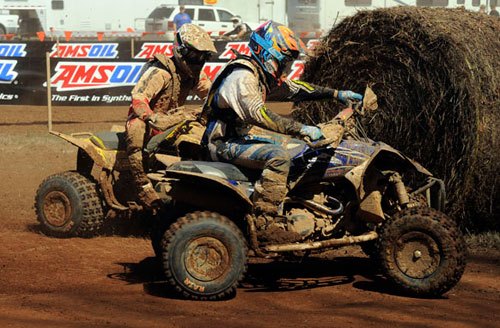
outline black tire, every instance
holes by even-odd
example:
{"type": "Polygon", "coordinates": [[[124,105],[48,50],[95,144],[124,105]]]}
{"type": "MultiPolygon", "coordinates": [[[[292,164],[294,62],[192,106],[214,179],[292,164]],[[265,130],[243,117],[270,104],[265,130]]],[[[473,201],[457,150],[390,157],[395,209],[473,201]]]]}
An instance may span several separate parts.
{"type": "Polygon", "coordinates": [[[393,283],[404,292],[413,296],[422,297],[434,297],[442,295],[456,285],[460,279],[465,269],[467,251],[464,239],[454,220],[434,209],[427,207],[416,207],[404,210],[396,214],[382,225],[377,246],[378,250],[378,255],[384,275],[393,283]]]}
{"type": "Polygon", "coordinates": [[[164,272],[169,283],[179,293],[186,298],[197,300],[216,300],[225,299],[235,294],[237,286],[243,278],[247,268],[247,246],[245,238],[239,228],[227,218],[217,213],[211,212],[194,212],[178,219],[165,233],[162,240],[162,259],[164,272]]]}
{"type": "Polygon", "coordinates": [[[97,233],[102,226],[104,221],[103,208],[102,203],[97,191],[96,184],[78,172],[70,171],[50,176],[42,182],[37,191],[35,199],[35,209],[38,221],[40,222],[43,232],[48,235],[62,238],[75,236],[88,237],[97,233]]]}
{"type": "Polygon", "coordinates": [[[156,258],[161,260],[163,251],[162,246],[162,240],[166,230],[168,229],[169,223],[172,221],[168,221],[168,218],[159,217],[155,217],[152,225],[150,234],[151,244],[155,254],[156,258]]]}

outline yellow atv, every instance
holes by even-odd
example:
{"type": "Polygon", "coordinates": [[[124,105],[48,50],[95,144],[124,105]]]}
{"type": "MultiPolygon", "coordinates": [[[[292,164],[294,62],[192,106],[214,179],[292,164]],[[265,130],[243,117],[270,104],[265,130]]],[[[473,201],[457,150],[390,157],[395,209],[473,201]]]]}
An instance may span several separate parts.
{"type": "MultiPolygon", "coordinates": [[[[49,176],[42,182],[37,191],[35,199],[35,207],[37,218],[46,234],[57,237],[90,236],[99,231],[106,219],[120,216],[130,216],[136,212],[143,212],[143,207],[138,203],[137,192],[130,173],[130,168],[126,152],[125,131],[110,131],[95,133],[84,132],[69,135],[52,131],[50,133],[67,141],[78,148],[76,170],[63,172],[49,176]]],[[[145,156],[148,175],[160,172],[169,165],[183,158],[196,159],[201,152],[200,142],[204,129],[198,122],[187,120],[152,138],[147,145],[145,151],[145,156]]]]}

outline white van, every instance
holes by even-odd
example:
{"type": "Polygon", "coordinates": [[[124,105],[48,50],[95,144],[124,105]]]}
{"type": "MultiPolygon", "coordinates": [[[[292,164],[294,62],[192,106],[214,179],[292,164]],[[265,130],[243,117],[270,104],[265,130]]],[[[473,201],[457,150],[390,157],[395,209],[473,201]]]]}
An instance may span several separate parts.
{"type": "MultiPolygon", "coordinates": [[[[185,5],[185,12],[191,17],[192,23],[201,27],[214,36],[215,36],[233,29],[233,25],[230,18],[236,15],[229,10],[224,8],[211,6],[185,5]]],[[[167,32],[167,38],[173,38],[174,28],[174,24],[173,22],[175,15],[179,13],[179,6],[171,5],[160,5],[153,10],[146,20],[145,25],[145,31],[150,33],[161,32],[167,32]]],[[[260,24],[246,22],[253,30],[260,24]]]]}

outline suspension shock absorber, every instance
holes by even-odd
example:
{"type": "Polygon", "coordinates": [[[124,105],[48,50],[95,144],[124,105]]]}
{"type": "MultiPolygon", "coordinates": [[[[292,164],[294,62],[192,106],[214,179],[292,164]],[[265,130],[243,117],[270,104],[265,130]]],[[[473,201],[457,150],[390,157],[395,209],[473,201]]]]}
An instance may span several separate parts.
{"type": "Polygon", "coordinates": [[[410,202],[409,195],[402,180],[402,179],[401,175],[397,172],[393,172],[389,179],[390,183],[394,184],[394,185],[399,202],[402,207],[406,207],[409,203],[410,202]]]}

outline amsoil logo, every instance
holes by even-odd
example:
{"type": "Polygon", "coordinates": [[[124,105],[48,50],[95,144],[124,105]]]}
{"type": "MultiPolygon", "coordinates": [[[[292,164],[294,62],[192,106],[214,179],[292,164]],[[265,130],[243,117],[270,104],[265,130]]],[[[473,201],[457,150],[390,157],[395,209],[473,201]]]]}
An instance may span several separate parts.
{"type": "Polygon", "coordinates": [[[314,50],[315,47],[321,43],[319,39],[312,39],[308,41],[306,46],[308,50],[314,50]]]}
{"type": "Polygon", "coordinates": [[[219,59],[232,59],[236,58],[232,50],[233,49],[242,54],[243,55],[250,55],[250,49],[248,46],[248,42],[228,42],[226,45],[225,51],[223,52],[221,56],[219,56],[219,59]]]}
{"type": "Polygon", "coordinates": [[[0,44],[0,57],[11,57],[13,58],[26,57],[27,53],[25,50],[26,48],[26,44],[0,44]]]}
{"type": "Polygon", "coordinates": [[[138,59],[147,59],[151,58],[156,54],[164,54],[170,58],[173,54],[173,44],[171,43],[143,43],[141,49],[138,54],[133,58],[138,59]]]}
{"type": "Polygon", "coordinates": [[[136,84],[139,78],[143,63],[133,63],[129,62],[115,63],[73,62],[59,62],[55,68],[55,73],[51,80],[52,85],[59,91],[85,90],[116,87],[131,86],[136,84]]]}
{"type": "MultiPolygon", "coordinates": [[[[19,61],[12,59],[6,59],[4,60],[0,60],[0,84],[12,84],[17,78],[18,74],[15,69],[19,61]]],[[[26,57],[27,53],[25,50],[26,48],[26,44],[0,44],[0,57],[19,58],[26,57]]]]}
{"type": "Polygon", "coordinates": [[[102,43],[96,44],[74,43],[69,43],[67,44],[54,44],[51,51],[50,55],[51,57],[68,58],[98,59],[112,59],[117,58],[118,54],[117,47],[118,49],[118,43],[102,43]]]}
{"type": "Polygon", "coordinates": [[[208,76],[211,81],[214,81],[216,77],[218,74],[226,64],[227,63],[206,63],[203,68],[204,73],[208,76]]]}
{"type": "Polygon", "coordinates": [[[17,78],[18,74],[14,69],[15,68],[17,64],[17,60],[0,60],[0,84],[12,84],[13,81],[17,78]]]}
{"type": "Polygon", "coordinates": [[[291,70],[287,78],[291,80],[296,80],[300,79],[301,75],[303,74],[304,68],[304,62],[302,61],[295,61],[292,65],[291,70]]]}
{"type": "MultiPolygon", "coordinates": [[[[204,73],[208,76],[211,81],[214,81],[217,76],[222,70],[226,63],[222,62],[223,63],[206,63],[203,69],[204,73]]],[[[304,69],[304,61],[296,61],[292,64],[291,71],[286,78],[296,80],[300,78],[303,73],[304,69]]]]}

